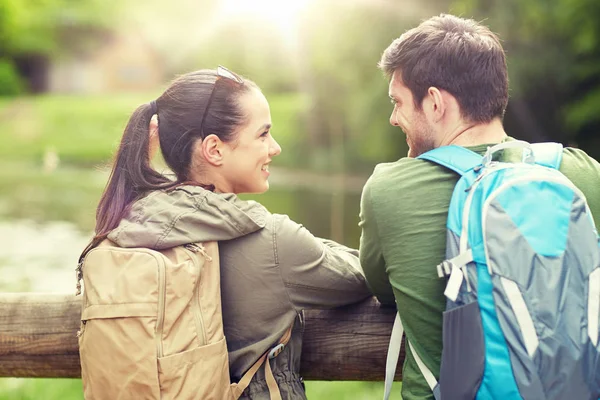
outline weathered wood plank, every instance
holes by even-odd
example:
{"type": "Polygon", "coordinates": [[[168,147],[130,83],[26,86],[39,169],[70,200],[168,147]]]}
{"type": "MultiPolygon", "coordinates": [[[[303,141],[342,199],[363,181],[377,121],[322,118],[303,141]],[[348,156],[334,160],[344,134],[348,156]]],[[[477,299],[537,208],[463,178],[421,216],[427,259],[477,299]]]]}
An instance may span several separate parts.
{"type": "MultiPolygon", "coordinates": [[[[304,338],[301,370],[304,377],[309,380],[383,380],[385,371],[385,364],[391,329],[395,316],[395,308],[381,308],[378,302],[373,298],[359,304],[332,310],[315,311],[311,310],[306,313],[306,326],[304,338]]],[[[397,368],[396,380],[401,378],[401,368],[397,368]]],[[[400,366],[404,356],[404,345],[402,348],[400,366]]]]}
{"type": "Polygon", "coordinates": [[[0,376],[29,377],[80,377],[78,346],[76,333],[79,328],[79,319],[81,308],[81,299],[71,295],[64,295],[28,293],[5,293],[0,295],[0,376]]]}
{"type": "MultiPolygon", "coordinates": [[[[76,333],[79,328],[80,298],[70,295],[27,293],[2,293],[0,299],[0,376],[25,377],[81,377],[76,333]]],[[[383,380],[387,347],[395,314],[395,309],[382,308],[374,298],[356,305],[330,310],[313,310],[306,312],[306,326],[304,338],[301,374],[308,380],[383,380]]],[[[395,378],[401,379],[400,367],[395,378]]],[[[405,357],[402,349],[401,360],[405,357]]]]}

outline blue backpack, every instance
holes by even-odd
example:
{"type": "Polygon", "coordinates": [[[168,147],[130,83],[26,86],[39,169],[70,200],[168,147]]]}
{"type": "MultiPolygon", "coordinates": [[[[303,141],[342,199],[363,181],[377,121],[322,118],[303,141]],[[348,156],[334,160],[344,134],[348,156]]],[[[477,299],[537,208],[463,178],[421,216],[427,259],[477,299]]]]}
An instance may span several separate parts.
{"type": "MultiPolygon", "coordinates": [[[[595,399],[600,395],[599,319],[600,309],[600,240],[584,195],[558,169],[562,156],[562,145],[553,143],[531,145],[521,141],[511,141],[492,146],[483,157],[463,147],[448,146],[435,149],[418,157],[449,168],[461,175],[452,195],[447,224],[447,260],[436,267],[439,277],[448,277],[446,289],[447,305],[443,318],[443,349],[439,384],[407,340],[408,346],[437,400],[595,399]],[[495,152],[510,147],[523,147],[522,163],[495,162],[492,157],[495,152]]],[[[384,399],[388,398],[397,363],[403,331],[400,316],[396,316],[388,353],[384,399]]]]}

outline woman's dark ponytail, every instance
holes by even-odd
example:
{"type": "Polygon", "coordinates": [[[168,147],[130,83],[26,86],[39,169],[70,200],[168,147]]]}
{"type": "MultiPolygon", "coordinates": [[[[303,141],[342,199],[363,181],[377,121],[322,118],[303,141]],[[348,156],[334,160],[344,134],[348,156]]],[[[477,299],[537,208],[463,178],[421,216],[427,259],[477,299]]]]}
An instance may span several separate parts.
{"type": "Polygon", "coordinates": [[[150,165],[149,158],[149,124],[156,108],[156,102],[153,106],[149,103],[137,108],[130,118],[124,132],[107,185],[103,193],[97,209],[95,233],[96,237],[104,237],[117,226],[132,202],[149,191],[168,188],[176,185],[176,183],[153,169],[150,165]]]}
{"type": "Polygon", "coordinates": [[[82,264],[86,254],[108,236],[111,231],[116,228],[133,201],[148,191],[176,186],[177,182],[171,180],[156,171],[150,166],[149,153],[149,130],[150,120],[157,110],[156,102],[154,102],[139,106],[131,116],[125,129],[113,166],[108,182],[101,197],[96,213],[96,219],[95,236],[83,251],[80,256],[77,268],[77,294],[81,294],[82,264]]]}

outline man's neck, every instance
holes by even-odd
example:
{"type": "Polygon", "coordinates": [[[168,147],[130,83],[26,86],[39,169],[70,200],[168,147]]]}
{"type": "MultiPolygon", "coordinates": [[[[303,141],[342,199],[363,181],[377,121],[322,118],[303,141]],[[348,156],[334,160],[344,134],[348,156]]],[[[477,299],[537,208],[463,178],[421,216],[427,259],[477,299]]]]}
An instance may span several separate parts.
{"type": "Polygon", "coordinates": [[[502,142],[507,136],[504,130],[500,119],[495,119],[489,123],[483,124],[476,124],[464,125],[462,124],[445,136],[442,140],[440,146],[443,146],[452,144],[467,147],[485,144],[498,143],[502,142]]]}

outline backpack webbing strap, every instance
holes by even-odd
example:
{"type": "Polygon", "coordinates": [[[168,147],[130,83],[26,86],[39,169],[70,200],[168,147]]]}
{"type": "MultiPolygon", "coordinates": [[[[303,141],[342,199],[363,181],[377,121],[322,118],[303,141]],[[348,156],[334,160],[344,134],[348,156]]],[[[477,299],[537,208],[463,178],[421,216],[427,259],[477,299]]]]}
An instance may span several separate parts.
{"type": "Polygon", "coordinates": [[[401,344],[403,333],[403,327],[398,313],[397,314],[393,326],[389,344],[386,362],[385,384],[384,389],[384,400],[388,400],[390,395],[392,386],[397,366],[399,355],[401,348],[401,344]]]}
{"type": "Polygon", "coordinates": [[[441,165],[454,171],[462,176],[470,170],[482,163],[482,156],[470,150],[460,146],[451,145],[449,146],[444,146],[433,149],[417,157],[417,158],[427,160],[441,165]]]}
{"type": "Polygon", "coordinates": [[[101,235],[95,236],[83,251],[78,260],[78,263],[76,269],[76,291],[75,295],[78,296],[82,294],[81,285],[81,281],[83,278],[83,262],[86,256],[90,251],[96,247],[103,241],[107,238],[108,234],[101,235]]]}
{"type": "Polygon", "coordinates": [[[541,165],[551,168],[555,169],[559,169],[562,159],[563,152],[563,148],[562,144],[558,143],[543,143],[531,144],[535,159],[535,163],[541,165]]]}
{"type": "Polygon", "coordinates": [[[284,346],[288,343],[291,337],[292,329],[294,325],[292,324],[285,332],[278,342],[278,345],[264,353],[252,366],[244,375],[237,384],[233,385],[233,391],[235,399],[239,398],[250,383],[250,382],[260,367],[265,363],[265,377],[271,400],[282,400],[282,398],[277,384],[274,377],[269,361],[269,359],[273,349],[278,348],[282,350],[284,346]]]}
{"type": "MultiPolygon", "coordinates": [[[[399,357],[404,330],[399,313],[396,313],[396,316],[392,330],[386,362],[386,367],[384,393],[384,400],[388,400],[391,393],[391,389],[395,374],[399,357]]],[[[420,371],[424,377],[433,393],[436,400],[441,400],[439,385],[434,375],[426,366],[408,339],[406,338],[407,343],[420,371]]]]}

